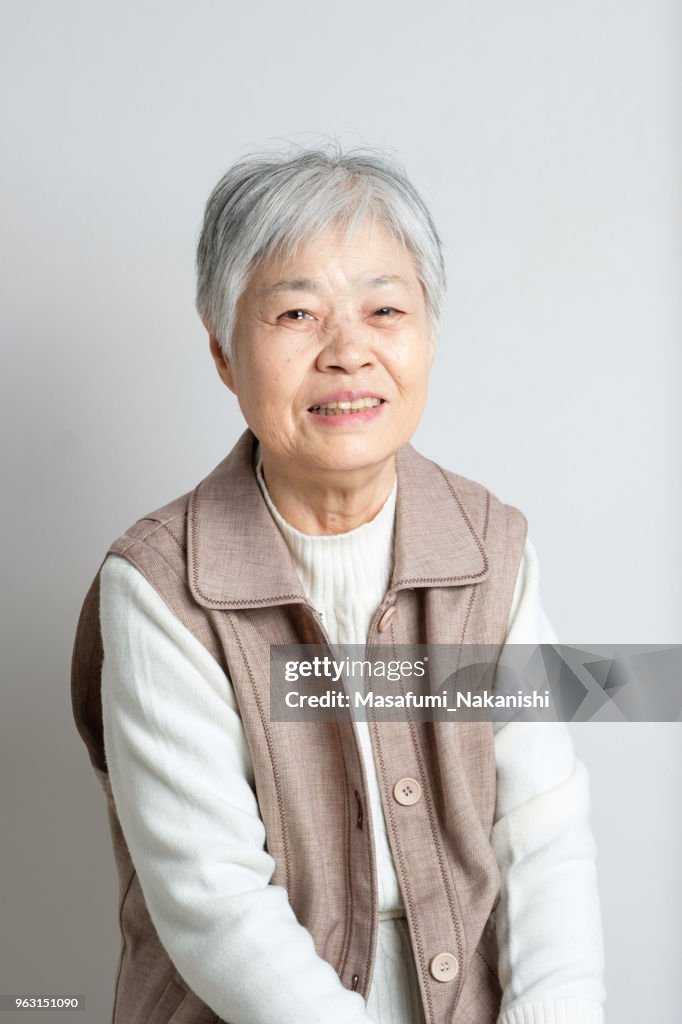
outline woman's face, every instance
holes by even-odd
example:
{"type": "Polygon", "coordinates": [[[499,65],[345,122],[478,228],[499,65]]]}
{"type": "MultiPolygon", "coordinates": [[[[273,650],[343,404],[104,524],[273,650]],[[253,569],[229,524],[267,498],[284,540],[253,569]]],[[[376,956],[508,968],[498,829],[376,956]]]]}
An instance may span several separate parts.
{"type": "Polygon", "coordinates": [[[411,255],[378,221],[344,242],[332,228],[303,246],[291,261],[268,260],[255,271],[238,304],[233,359],[225,360],[212,338],[212,349],[221,377],[237,397],[248,426],[261,442],[265,467],[276,464],[280,473],[330,470],[342,472],[383,466],[414,434],[426,400],[428,375],[433,358],[424,297],[411,255]]]}

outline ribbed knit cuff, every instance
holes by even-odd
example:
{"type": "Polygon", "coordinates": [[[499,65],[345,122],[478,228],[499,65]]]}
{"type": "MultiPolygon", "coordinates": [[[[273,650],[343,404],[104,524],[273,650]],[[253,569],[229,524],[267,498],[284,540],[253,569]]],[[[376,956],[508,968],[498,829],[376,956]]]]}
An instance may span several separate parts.
{"type": "Polygon", "coordinates": [[[604,1009],[603,1004],[579,998],[569,998],[557,1000],[544,1000],[525,1003],[507,1008],[498,1018],[498,1024],[604,1024],[604,1009]]]}

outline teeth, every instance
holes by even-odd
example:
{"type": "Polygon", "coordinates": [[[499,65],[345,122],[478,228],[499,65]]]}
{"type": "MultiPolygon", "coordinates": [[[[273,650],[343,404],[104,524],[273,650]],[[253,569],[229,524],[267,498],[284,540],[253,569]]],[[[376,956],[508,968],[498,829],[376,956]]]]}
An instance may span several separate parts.
{"type": "Polygon", "coordinates": [[[323,405],[313,406],[311,410],[319,414],[326,415],[338,415],[367,408],[371,408],[381,404],[382,399],[376,398],[363,398],[352,401],[342,401],[326,403],[323,405]]]}

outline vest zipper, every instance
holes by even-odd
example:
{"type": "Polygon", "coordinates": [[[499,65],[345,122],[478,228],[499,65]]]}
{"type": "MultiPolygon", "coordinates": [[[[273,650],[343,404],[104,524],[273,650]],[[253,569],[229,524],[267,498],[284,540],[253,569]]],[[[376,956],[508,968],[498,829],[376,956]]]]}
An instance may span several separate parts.
{"type": "Polygon", "coordinates": [[[356,797],[358,810],[357,817],[356,827],[362,829],[363,825],[363,810],[360,795],[356,789],[355,794],[356,797]]]}

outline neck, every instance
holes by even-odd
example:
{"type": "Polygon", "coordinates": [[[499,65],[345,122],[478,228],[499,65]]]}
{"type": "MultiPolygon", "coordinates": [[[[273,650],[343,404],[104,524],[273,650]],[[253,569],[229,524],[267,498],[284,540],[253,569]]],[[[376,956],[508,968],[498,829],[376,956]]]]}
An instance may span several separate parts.
{"type": "Polygon", "coordinates": [[[374,519],[386,502],[394,486],[396,474],[394,455],[379,465],[351,471],[316,471],[312,474],[301,471],[294,467],[288,467],[285,475],[261,448],[263,476],[272,501],[283,518],[300,532],[314,536],[346,533],[374,519]]]}

